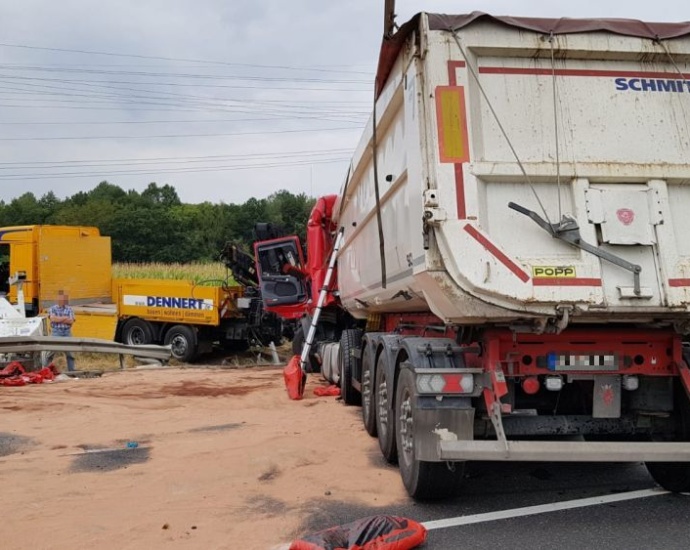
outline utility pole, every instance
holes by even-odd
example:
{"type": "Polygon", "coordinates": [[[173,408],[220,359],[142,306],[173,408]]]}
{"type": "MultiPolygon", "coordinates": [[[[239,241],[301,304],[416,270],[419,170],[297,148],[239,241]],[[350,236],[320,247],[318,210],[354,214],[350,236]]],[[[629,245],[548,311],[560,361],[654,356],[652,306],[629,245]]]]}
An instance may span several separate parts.
{"type": "Polygon", "coordinates": [[[392,36],[395,30],[395,0],[385,0],[384,11],[384,29],[383,35],[385,39],[392,36]]]}

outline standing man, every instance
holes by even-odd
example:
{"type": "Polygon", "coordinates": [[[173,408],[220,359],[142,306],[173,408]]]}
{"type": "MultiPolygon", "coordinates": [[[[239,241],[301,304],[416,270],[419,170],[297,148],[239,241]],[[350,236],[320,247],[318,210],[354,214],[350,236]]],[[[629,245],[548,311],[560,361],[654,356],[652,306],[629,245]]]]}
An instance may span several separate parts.
{"type": "MultiPolygon", "coordinates": [[[[71,328],[75,321],[73,309],[68,304],[69,300],[68,295],[60,291],[57,298],[57,303],[49,308],[49,318],[51,325],[51,332],[53,336],[60,337],[72,337],[71,328]]],[[[67,364],[67,370],[71,372],[75,370],[75,364],[73,355],[69,352],[65,352],[67,364]]]]}

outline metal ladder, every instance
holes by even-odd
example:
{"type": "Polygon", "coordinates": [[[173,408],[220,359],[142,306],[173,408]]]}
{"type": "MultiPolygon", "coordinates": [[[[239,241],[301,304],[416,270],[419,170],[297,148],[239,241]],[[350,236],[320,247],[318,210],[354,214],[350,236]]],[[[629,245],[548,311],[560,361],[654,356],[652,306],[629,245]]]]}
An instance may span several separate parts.
{"type": "Polygon", "coordinates": [[[306,373],[306,366],[310,351],[313,344],[317,326],[326,297],[328,293],[339,250],[344,240],[344,228],[341,227],[338,231],[330,258],[327,272],[324,281],[323,286],[320,291],[316,307],[312,319],[308,334],[304,344],[300,358],[300,366],[304,376],[306,373]]]}

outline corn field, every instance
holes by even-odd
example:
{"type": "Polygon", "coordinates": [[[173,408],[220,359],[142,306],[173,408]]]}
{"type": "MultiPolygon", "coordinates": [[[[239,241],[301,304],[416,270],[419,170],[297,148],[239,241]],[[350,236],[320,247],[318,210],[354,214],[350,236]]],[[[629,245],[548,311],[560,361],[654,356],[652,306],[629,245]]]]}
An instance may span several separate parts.
{"type": "Polygon", "coordinates": [[[113,263],[113,277],[129,279],[159,279],[192,281],[198,285],[215,286],[223,283],[234,284],[231,272],[220,262],[206,263],[197,262],[193,263],[113,263]]]}

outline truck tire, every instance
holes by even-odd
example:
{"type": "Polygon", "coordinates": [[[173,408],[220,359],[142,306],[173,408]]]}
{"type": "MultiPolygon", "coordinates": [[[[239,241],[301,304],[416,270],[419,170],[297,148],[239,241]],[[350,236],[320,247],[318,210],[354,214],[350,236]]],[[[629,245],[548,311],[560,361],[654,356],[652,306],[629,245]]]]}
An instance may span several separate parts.
{"type": "Polygon", "coordinates": [[[375,381],[374,387],[376,395],[375,399],[376,405],[375,411],[377,435],[380,449],[387,462],[395,464],[397,460],[397,455],[394,419],[394,412],[392,406],[393,391],[391,391],[392,384],[388,384],[387,377],[387,356],[384,350],[380,355],[376,364],[375,381]]]}
{"type": "MultiPolygon", "coordinates": [[[[647,462],[645,465],[649,473],[656,483],[666,490],[673,492],[690,492],[690,462],[676,462],[672,463],[662,462],[647,462]]],[[[677,423],[676,441],[683,442],[690,441],[690,402],[684,390],[678,382],[675,389],[674,401],[677,405],[676,414],[678,416],[677,423]]],[[[684,356],[687,364],[689,357],[684,356]]]]}
{"type": "Polygon", "coordinates": [[[299,324],[295,331],[292,341],[292,349],[293,355],[301,355],[302,350],[305,342],[305,335],[301,324],[299,324]]]}
{"type": "Polygon", "coordinates": [[[171,345],[172,356],[179,361],[186,362],[193,360],[197,352],[197,345],[195,332],[191,327],[184,325],[176,325],[169,329],[165,336],[164,341],[164,345],[171,345]]]}
{"type": "Polygon", "coordinates": [[[122,329],[122,343],[129,345],[145,345],[152,344],[154,340],[153,333],[153,328],[149,322],[138,318],[132,318],[126,321],[122,329]]]}
{"type": "Polygon", "coordinates": [[[416,393],[414,374],[408,369],[403,369],[398,379],[395,403],[395,427],[398,462],[403,483],[409,495],[413,498],[420,500],[428,500],[446,498],[457,495],[464,476],[464,462],[451,463],[422,461],[415,458],[415,439],[412,406],[416,393]]]}
{"type": "Polygon", "coordinates": [[[647,462],[646,467],[649,473],[656,483],[664,489],[668,491],[682,493],[690,492],[690,463],[684,462],[676,463],[654,462],[647,462]]]}
{"type": "Polygon", "coordinates": [[[353,374],[357,371],[357,359],[354,354],[361,348],[362,331],[357,329],[349,329],[343,331],[341,337],[338,358],[340,373],[340,387],[342,400],[345,405],[358,405],[361,401],[361,396],[357,390],[352,385],[353,374]]]}
{"type": "MultiPolygon", "coordinates": [[[[292,342],[292,347],[293,355],[301,355],[306,339],[302,326],[300,324],[296,330],[295,330],[292,342]]],[[[316,359],[314,353],[315,345],[314,345],[306,363],[306,372],[311,373],[320,373],[320,365],[316,359]]]]}
{"type": "Polygon", "coordinates": [[[363,349],[362,358],[362,371],[361,390],[362,412],[362,418],[365,429],[370,436],[377,437],[376,418],[376,393],[374,390],[374,382],[373,378],[375,371],[374,366],[375,356],[374,349],[367,343],[363,349]]]}

